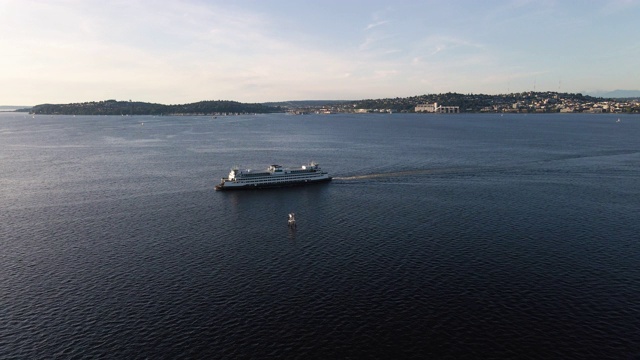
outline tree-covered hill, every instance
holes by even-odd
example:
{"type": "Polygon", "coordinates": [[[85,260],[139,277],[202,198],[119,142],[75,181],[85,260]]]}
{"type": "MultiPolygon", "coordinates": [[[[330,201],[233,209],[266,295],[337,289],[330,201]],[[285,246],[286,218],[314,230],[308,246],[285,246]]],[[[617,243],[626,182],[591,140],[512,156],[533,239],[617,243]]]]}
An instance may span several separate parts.
{"type": "Polygon", "coordinates": [[[500,104],[512,104],[516,102],[531,102],[539,99],[556,98],[570,99],[581,102],[596,101],[599,99],[593,97],[580,94],[559,93],[549,92],[524,92],[522,93],[517,93],[493,95],[479,94],[468,94],[452,93],[430,94],[401,98],[371,99],[355,101],[350,105],[355,108],[376,109],[392,109],[395,111],[413,111],[416,105],[421,104],[437,102],[439,104],[449,106],[459,106],[462,112],[478,112],[485,108],[500,104]]]}
{"type": "Polygon", "coordinates": [[[30,109],[30,113],[37,114],[66,115],[210,115],[226,113],[270,113],[283,111],[281,107],[252,103],[243,103],[232,101],[203,101],[194,103],[178,105],[166,105],[153,103],[126,101],[107,100],[105,101],[63,104],[45,104],[37,105],[30,109]]]}

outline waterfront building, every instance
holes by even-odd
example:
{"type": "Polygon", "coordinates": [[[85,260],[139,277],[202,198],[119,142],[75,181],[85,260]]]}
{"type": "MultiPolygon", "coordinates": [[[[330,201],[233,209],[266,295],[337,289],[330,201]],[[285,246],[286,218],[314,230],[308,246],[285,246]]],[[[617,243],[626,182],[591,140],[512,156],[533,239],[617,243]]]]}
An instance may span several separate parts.
{"type": "Polygon", "coordinates": [[[430,104],[420,104],[415,107],[415,112],[438,113],[460,113],[459,106],[439,106],[437,102],[430,104]]]}

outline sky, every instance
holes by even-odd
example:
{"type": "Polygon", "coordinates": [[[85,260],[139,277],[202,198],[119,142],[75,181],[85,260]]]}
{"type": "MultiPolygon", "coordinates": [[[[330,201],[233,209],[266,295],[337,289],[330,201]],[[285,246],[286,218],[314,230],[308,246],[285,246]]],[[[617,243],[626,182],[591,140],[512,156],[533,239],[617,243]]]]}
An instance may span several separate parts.
{"type": "Polygon", "coordinates": [[[497,94],[530,91],[585,92],[640,89],[640,0],[447,0],[210,0],[124,0],[0,0],[0,105],[33,105],[45,103],[68,103],[114,99],[179,104],[208,100],[231,100],[243,102],[262,102],[296,100],[353,100],[401,97],[447,92],[497,94]]]}

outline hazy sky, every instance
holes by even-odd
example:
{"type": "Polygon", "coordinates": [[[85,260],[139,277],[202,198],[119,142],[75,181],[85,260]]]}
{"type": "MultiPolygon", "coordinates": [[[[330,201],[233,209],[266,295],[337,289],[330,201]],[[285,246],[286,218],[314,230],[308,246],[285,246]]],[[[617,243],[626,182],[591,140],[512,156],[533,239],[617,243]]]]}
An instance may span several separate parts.
{"type": "Polygon", "coordinates": [[[571,92],[640,88],[640,0],[516,0],[512,1],[344,0],[194,0],[184,1],[0,0],[0,105],[27,105],[92,101],[111,99],[144,101],[171,104],[220,99],[253,102],[310,99],[353,99],[399,97],[441,92],[484,93],[492,94],[535,90],[571,92]]]}

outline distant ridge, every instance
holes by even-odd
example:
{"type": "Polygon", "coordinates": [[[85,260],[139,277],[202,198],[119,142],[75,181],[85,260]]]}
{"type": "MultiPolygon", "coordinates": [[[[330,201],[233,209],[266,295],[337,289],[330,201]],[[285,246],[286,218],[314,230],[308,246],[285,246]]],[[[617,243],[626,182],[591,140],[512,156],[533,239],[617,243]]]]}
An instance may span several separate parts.
{"type": "Polygon", "coordinates": [[[590,92],[589,95],[598,97],[607,98],[639,98],[640,96],[640,90],[621,90],[620,89],[616,90],[607,92],[590,92]]]}
{"type": "Polygon", "coordinates": [[[309,107],[329,105],[336,105],[353,102],[356,100],[289,100],[291,101],[271,102],[266,102],[262,104],[270,106],[292,107],[296,108],[301,107],[309,107]]]}
{"type": "Polygon", "coordinates": [[[0,106],[0,111],[11,112],[19,109],[30,108],[29,106],[17,106],[3,105],[5,106],[0,106]]]}

